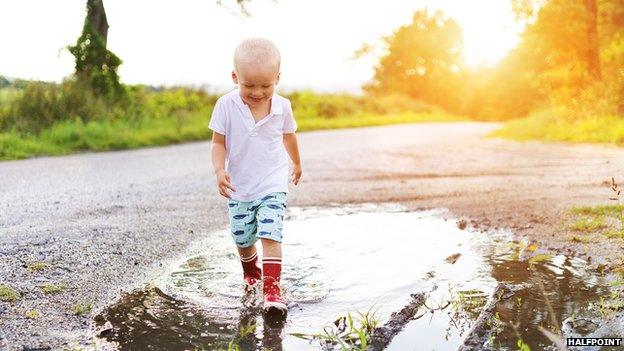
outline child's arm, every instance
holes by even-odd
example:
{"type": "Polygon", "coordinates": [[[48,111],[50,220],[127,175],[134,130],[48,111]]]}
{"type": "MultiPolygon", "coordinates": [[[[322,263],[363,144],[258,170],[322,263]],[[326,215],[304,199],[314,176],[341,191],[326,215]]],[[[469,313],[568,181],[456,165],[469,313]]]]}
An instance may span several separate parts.
{"type": "Polygon", "coordinates": [[[291,174],[293,183],[297,185],[299,181],[302,174],[302,170],[299,152],[297,140],[295,133],[287,133],[283,135],[283,141],[285,148],[293,163],[293,173],[291,174]]]}
{"type": "Polygon", "coordinates": [[[214,171],[217,177],[217,182],[219,193],[223,196],[227,198],[231,198],[229,193],[228,188],[234,191],[236,190],[232,187],[230,177],[225,170],[226,147],[225,146],[225,136],[216,132],[213,132],[212,141],[212,160],[214,171]]]}

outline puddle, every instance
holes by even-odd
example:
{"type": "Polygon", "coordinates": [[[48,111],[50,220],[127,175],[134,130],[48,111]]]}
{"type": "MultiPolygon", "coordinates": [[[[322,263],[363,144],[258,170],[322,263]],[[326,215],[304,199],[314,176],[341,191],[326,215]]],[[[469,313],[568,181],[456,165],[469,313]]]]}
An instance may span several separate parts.
{"type": "Polygon", "coordinates": [[[573,316],[578,319],[568,322],[563,332],[576,336],[613,333],[612,329],[593,323],[598,313],[593,303],[609,293],[605,279],[586,269],[587,263],[579,259],[562,256],[544,258],[530,265],[525,257],[517,257],[526,247],[511,243],[511,232],[481,233],[458,229],[455,222],[441,219],[439,211],[405,212],[399,207],[360,206],[340,209],[291,209],[285,230],[283,283],[286,299],[291,302],[286,322],[265,320],[261,312],[242,308],[242,271],[231,240],[227,231],[211,233],[194,251],[199,253],[175,264],[157,281],[145,289],[127,295],[96,317],[96,324],[102,328],[101,337],[118,345],[119,350],[225,350],[236,344],[243,350],[319,350],[319,344],[294,337],[291,333],[318,333],[341,316],[358,311],[367,312],[373,305],[382,323],[408,303],[412,293],[425,292],[429,294],[426,304],[388,346],[386,350],[454,350],[459,346],[478,317],[489,296],[500,281],[514,287],[514,293],[496,305],[497,318],[503,322],[515,322],[517,333],[505,323],[491,341],[501,350],[515,350],[519,335],[535,351],[551,344],[537,329],[537,325],[550,326],[553,319],[535,282],[542,282],[558,324],[573,316]],[[594,318],[583,324],[582,316],[594,318]]]}

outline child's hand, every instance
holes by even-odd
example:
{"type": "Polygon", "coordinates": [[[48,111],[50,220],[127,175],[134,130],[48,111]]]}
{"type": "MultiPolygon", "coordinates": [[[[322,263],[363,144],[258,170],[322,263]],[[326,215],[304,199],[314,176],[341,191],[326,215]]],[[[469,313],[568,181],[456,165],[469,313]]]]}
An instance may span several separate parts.
{"type": "Polygon", "coordinates": [[[235,190],[232,186],[230,177],[225,170],[220,170],[217,174],[217,181],[219,192],[221,195],[229,199],[231,198],[230,194],[228,190],[229,189],[235,192],[235,190]]]}
{"type": "Polygon", "coordinates": [[[301,177],[302,173],[302,169],[300,164],[293,164],[293,170],[291,174],[292,180],[295,186],[296,185],[297,185],[301,177]]]}

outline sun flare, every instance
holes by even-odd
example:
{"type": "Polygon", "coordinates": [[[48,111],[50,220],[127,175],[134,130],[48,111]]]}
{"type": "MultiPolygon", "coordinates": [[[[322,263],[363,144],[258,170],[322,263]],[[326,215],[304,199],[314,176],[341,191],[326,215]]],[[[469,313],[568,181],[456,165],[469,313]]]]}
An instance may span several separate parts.
{"type": "Polygon", "coordinates": [[[471,1],[471,2],[455,0],[444,0],[440,1],[429,1],[430,9],[439,9],[459,23],[462,28],[465,49],[464,57],[467,64],[473,66],[484,64],[489,66],[498,63],[513,47],[517,45],[522,28],[520,24],[515,21],[511,6],[511,1],[491,0],[471,1]]]}

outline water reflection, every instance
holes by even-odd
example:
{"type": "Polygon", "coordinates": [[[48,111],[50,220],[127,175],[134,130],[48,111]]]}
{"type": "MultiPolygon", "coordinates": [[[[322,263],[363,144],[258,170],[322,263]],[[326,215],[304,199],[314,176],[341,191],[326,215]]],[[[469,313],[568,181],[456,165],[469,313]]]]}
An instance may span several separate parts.
{"type": "Polygon", "coordinates": [[[164,293],[156,287],[150,288],[125,295],[120,301],[95,318],[96,323],[103,326],[107,322],[114,327],[101,330],[99,335],[111,342],[116,343],[120,350],[224,350],[240,348],[242,350],[262,350],[269,349],[275,351],[282,350],[283,329],[285,324],[284,319],[278,316],[264,314],[260,309],[246,310],[239,314],[238,311],[213,311],[221,313],[211,315],[197,306],[178,300],[164,293]]]}
{"type": "MultiPolygon", "coordinates": [[[[563,256],[557,256],[530,263],[518,254],[517,245],[509,245],[511,233],[475,233],[458,229],[454,221],[441,220],[436,212],[401,212],[397,208],[385,209],[371,207],[348,210],[314,209],[292,209],[295,214],[287,223],[284,247],[283,287],[290,307],[286,322],[269,318],[258,309],[246,309],[241,306],[242,290],[240,267],[228,235],[225,231],[212,234],[186,257],[173,266],[151,287],[128,294],[97,317],[96,324],[109,326],[100,336],[118,344],[119,350],[225,350],[238,348],[242,350],[319,350],[320,344],[292,337],[290,333],[318,333],[340,316],[378,306],[378,317],[383,321],[409,301],[411,293],[427,291],[430,297],[416,320],[408,324],[389,346],[387,350],[444,350],[457,348],[480,313],[488,296],[499,282],[509,283],[515,291],[496,307],[497,316],[504,324],[494,341],[501,350],[515,350],[519,334],[535,351],[550,343],[535,329],[538,325],[553,327],[572,315],[592,314],[588,306],[607,292],[600,275],[587,269],[584,261],[563,256]],[[545,295],[552,305],[553,314],[546,308],[545,295]],[[540,292],[539,281],[545,293],[540,292]]],[[[571,328],[567,332],[588,335],[597,327],[571,328]]]]}

